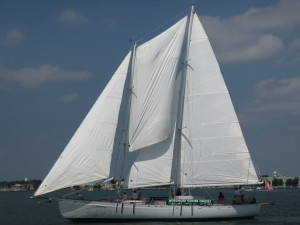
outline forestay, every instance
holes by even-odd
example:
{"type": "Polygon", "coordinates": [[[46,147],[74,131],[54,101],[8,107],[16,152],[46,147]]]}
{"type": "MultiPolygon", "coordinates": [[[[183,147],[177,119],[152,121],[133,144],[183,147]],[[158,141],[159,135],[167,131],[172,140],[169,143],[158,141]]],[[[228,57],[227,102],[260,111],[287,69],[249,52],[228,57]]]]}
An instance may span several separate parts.
{"type": "Polygon", "coordinates": [[[255,171],[235,112],[225,83],[218,64],[206,34],[197,15],[194,14],[189,55],[188,60],[185,94],[181,144],[181,167],[180,179],[177,185],[184,187],[217,186],[240,184],[251,184],[258,183],[258,179],[255,171]]]}
{"type": "Polygon", "coordinates": [[[131,52],[129,52],[109,82],[72,138],[56,162],[53,167],[36,192],[35,196],[44,194],[53,191],[71,186],[84,184],[101,180],[109,177],[112,152],[118,119],[121,101],[129,63],[131,52]]]}

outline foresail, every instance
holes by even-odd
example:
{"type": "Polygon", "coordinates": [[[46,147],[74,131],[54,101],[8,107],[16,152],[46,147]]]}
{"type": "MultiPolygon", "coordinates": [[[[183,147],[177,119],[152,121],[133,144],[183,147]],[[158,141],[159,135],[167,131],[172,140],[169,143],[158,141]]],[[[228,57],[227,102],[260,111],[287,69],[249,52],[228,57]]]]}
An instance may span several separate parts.
{"type": "Polygon", "coordinates": [[[185,99],[182,128],[181,149],[181,172],[178,184],[183,187],[216,186],[242,184],[251,184],[258,183],[258,179],[246,144],[235,112],[226,85],[224,81],[218,64],[206,34],[197,15],[194,14],[188,63],[188,68],[186,80],[185,99]]]}
{"type": "MultiPolygon", "coordinates": [[[[173,163],[174,145],[175,140],[176,124],[179,90],[181,79],[181,75],[182,71],[179,70],[175,84],[175,89],[173,97],[172,106],[172,114],[170,117],[173,125],[171,130],[173,131],[171,136],[165,140],[153,145],[144,148],[138,151],[138,156],[134,161],[125,180],[124,188],[138,188],[169,185],[174,181],[171,178],[172,167],[173,163]]],[[[127,155],[133,154],[129,152],[127,155]]]]}
{"type": "Polygon", "coordinates": [[[136,48],[136,55],[134,61],[132,91],[130,114],[129,123],[129,151],[132,151],[156,144],[169,138],[172,134],[172,129],[173,125],[170,120],[172,108],[171,104],[174,91],[174,85],[181,54],[182,46],[185,34],[187,17],[185,17],[173,26],[158,36],[136,48]]]}
{"type": "Polygon", "coordinates": [[[156,186],[170,185],[171,179],[170,181],[171,174],[173,157],[174,139],[175,135],[171,135],[168,139],[140,150],[136,159],[131,167],[128,177],[125,179],[125,183],[124,188],[138,188],[156,186]]]}
{"type": "Polygon", "coordinates": [[[35,196],[44,194],[53,191],[71,186],[84,184],[101,180],[109,177],[110,169],[110,165],[114,141],[124,86],[131,54],[131,52],[129,52],[101,94],[80,126],[44,180],[35,194],[35,196]]]}

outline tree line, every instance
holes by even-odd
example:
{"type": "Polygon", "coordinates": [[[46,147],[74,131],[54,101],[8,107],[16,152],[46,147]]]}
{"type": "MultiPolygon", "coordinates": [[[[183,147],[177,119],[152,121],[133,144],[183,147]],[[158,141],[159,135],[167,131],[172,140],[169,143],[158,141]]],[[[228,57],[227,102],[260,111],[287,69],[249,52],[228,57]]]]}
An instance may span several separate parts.
{"type": "Polygon", "coordinates": [[[295,177],[297,178],[291,179],[292,178],[287,179],[285,183],[284,182],[282,179],[278,178],[274,178],[274,180],[272,182],[272,186],[276,187],[277,186],[283,186],[285,184],[286,187],[297,187],[299,184],[299,178],[295,177]]]}
{"type": "Polygon", "coordinates": [[[0,181],[0,187],[5,188],[3,187],[10,188],[17,184],[26,185],[34,185],[32,186],[37,187],[41,184],[41,180],[29,180],[27,181],[23,180],[20,180],[16,181],[0,181]]]}

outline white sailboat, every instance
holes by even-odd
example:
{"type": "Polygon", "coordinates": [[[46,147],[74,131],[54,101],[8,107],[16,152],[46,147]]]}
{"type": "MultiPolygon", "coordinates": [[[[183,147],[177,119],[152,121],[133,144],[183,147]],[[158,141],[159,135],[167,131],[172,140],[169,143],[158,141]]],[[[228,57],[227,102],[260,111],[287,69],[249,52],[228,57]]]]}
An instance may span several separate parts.
{"type": "MultiPolygon", "coordinates": [[[[132,189],[161,186],[169,186],[173,189],[178,188],[184,189],[209,187],[258,184],[259,180],[242,133],[241,128],[215,56],[207,36],[195,11],[193,5],[191,12],[161,34],[142,44],[135,44],[133,50],[129,52],[60,156],[57,161],[36,192],[37,196],[72,186],[104,182],[112,179],[120,181],[125,178],[124,186],[118,188],[132,189]],[[120,113],[123,101],[127,101],[127,113],[120,113]],[[113,154],[119,152],[118,165],[115,169],[112,165],[116,164],[113,154]],[[121,145],[116,144],[119,138],[121,145]],[[124,114],[124,120],[120,119],[124,114]]],[[[211,219],[253,217],[259,213],[261,204],[215,204],[210,199],[202,200],[195,196],[175,196],[165,201],[149,202],[142,200],[124,201],[120,199],[109,201],[95,201],[64,199],[58,199],[60,211],[64,217],[73,220],[90,219],[101,220],[182,219],[211,219]]]]}

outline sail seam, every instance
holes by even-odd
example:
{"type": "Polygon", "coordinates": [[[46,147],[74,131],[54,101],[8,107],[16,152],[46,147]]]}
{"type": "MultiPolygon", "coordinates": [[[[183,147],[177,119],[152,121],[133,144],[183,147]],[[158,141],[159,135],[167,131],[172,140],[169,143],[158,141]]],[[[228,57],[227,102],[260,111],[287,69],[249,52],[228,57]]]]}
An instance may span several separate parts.
{"type": "Polygon", "coordinates": [[[197,96],[212,95],[218,95],[229,94],[229,92],[222,92],[220,93],[207,93],[199,94],[189,95],[183,96],[186,98],[197,96]]]}

